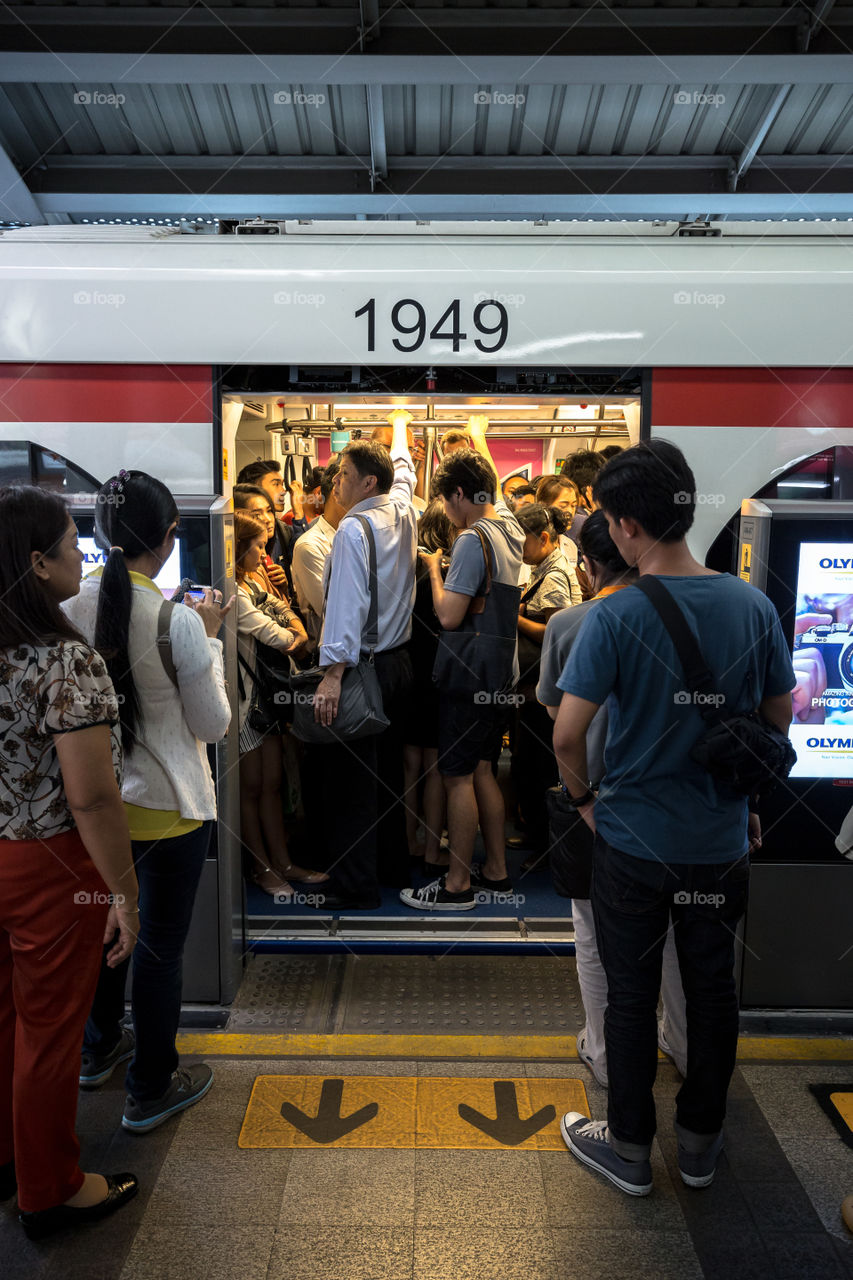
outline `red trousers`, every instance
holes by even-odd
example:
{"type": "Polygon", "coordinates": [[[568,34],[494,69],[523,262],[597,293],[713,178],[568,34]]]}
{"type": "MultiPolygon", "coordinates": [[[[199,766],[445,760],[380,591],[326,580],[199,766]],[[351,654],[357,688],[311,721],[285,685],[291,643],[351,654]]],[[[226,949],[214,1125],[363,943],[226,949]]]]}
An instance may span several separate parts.
{"type": "Polygon", "coordinates": [[[108,905],[106,889],[76,830],[42,841],[0,841],[0,1165],[15,1157],[19,1209],[32,1212],[63,1203],[79,1190],[83,1182],[75,1129],[81,1049],[85,1023],[91,1006],[99,972],[108,905]]]}

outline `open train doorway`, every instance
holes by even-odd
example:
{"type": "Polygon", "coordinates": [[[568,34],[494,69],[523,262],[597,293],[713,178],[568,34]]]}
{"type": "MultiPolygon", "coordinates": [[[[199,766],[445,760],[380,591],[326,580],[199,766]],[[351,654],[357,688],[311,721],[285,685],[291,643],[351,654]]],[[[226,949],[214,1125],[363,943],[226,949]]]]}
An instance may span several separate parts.
{"type": "MultiPolygon", "coordinates": [[[[308,483],[316,468],[324,468],[351,439],[368,438],[401,407],[411,415],[410,429],[426,455],[425,493],[449,432],[464,432],[472,414],[488,418],[488,442],[500,482],[519,474],[529,483],[560,471],[568,455],[580,450],[599,451],[613,444],[624,447],[641,437],[645,389],[644,373],[632,370],[483,369],[244,367],[219,370],[226,473],[232,485],[246,466],[260,459],[279,461],[286,480],[308,483]]],[[[572,947],[573,935],[567,900],[555,892],[545,858],[526,871],[527,850],[508,851],[508,865],[516,890],[510,900],[484,904],[460,920],[459,914],[415,913],[400,903],[397,889],[384,888],[381,908],[371,911],[325,912],[306,905],[307,893],[282,903],[246,879],[247,938],[256,950],[313,949],[440,950],[451,944],[479,951],[514,949],[525,951],[572,947]]],[[[300,782],[300,745],[285,732],[283,750],[285,781],[282,794],[290,857],[300,865],[323,867],[322,816],[306,810],[300,782]]],[[[509,733],[497,767],[508,813],[507,835],[514,836],[515,801],[509,780],[509,733]]],[[[286,497],[280,516],[287,522],[293,512],[286,497]]]]}

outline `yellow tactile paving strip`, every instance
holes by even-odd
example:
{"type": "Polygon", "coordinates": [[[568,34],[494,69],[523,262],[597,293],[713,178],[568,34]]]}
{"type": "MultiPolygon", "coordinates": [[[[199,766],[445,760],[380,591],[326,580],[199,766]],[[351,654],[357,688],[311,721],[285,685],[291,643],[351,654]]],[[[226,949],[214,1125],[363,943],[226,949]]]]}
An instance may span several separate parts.
{"type": "MultiPolygon", "coordinates": [[[[262,1034],[183,1032],[178,1037],[178,1052],[195,1055],[249,1057],[369,1058],[373,1059],[440,1060],[461,1059],[546,1061],[578,1058],[575,1036],[532,1036],[317,1034],[262,1034]]],[[[738,1047],[738,1061],[853,1061],[853,1038],[741,1037],[738,1047]]]]}
{"type": "Polygon", "coordinates": [[[582,1081],[571,1079],[552,1079],[453,1077],[348,1076],[335,1078],[294,1075],[260,1075],[255,1081],[238,1142],[239,1148],[340,1148],[564,1150],[558,1122],[568,1110],[588,1114],[588,1102],[582,1081]]]}
{"type": "Polygon", "coordinates": [[[830,1095],[831,1101],[849,1129],[853,1132],[853,1093],[849,1092],[835,1092],[830,1095]]]}

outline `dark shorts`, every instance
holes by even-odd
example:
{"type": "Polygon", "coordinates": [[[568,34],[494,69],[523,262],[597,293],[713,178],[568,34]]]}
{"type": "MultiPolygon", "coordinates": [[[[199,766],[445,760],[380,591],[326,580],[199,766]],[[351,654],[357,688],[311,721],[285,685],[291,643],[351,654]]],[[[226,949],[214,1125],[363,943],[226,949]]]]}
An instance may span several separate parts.
{"type": "Polygon", "coordinates": [[[444,700],[439,704],[438,721],[438,770],[440,774],[453,777],[462,777],[473,773],[481,760],[492,761],[499,755],[507,720],[507,706],[477,705],[466,702],[444,700]]]}

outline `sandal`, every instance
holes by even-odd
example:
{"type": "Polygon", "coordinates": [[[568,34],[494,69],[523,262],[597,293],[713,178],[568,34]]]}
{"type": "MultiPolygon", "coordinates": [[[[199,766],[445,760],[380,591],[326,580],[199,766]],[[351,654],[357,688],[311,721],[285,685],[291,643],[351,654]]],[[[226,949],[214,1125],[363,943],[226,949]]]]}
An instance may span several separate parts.
{"type": "Polygon", "coordinates": [[[291,863],[276,872],[296,884],[317,884],[326,882],[330,877],[325,873],[303,868],[291,863]]]}
{"type": "Polygon", "coordinates": [[[292,886],[274,868],[264,867],[253,873],[251,878],[254,884],[268,894],[275,897],[277,902],[286,902],[291,900],[294,892],[292,886]]]}

